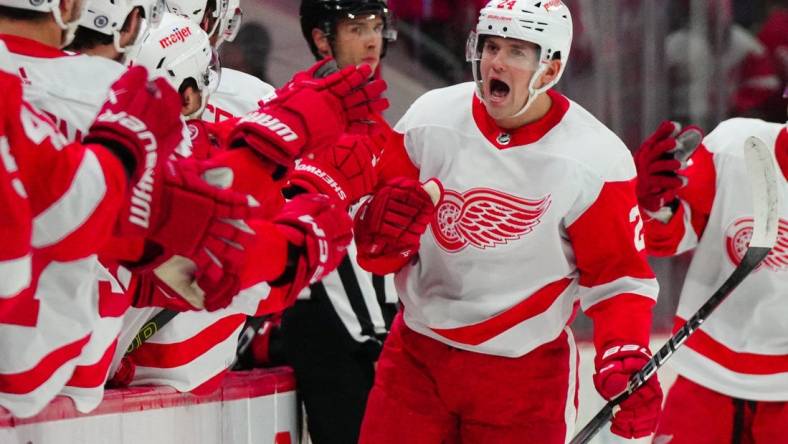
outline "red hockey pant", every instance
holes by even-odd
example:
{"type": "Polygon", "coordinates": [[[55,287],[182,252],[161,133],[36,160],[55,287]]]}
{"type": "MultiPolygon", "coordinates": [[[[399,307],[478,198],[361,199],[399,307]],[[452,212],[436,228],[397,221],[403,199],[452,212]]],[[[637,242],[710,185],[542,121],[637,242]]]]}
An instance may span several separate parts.
{"type": "Polygon", "coordinates": [[[710,390],[687,379],[680,376],[668,392],[663,413],[654,438],[654,444],[668,443],[673,444],[788,444],[788,402],[749,401],[735,398],[710,390]]]}
{"type": "Polygon", "coordinates": [[[400,314],[395,320],[378,363],[375,383],[369,398],[362,427],[360,444],[390,444],[493,443],[499,444],[531,442],[546,443],[564,443],[572,429],[576,417],[577,356],[574,340],[568,329],[556,339],[519,358],[508,358],[460,350],[415,332],[406,327],[400,314]]]}

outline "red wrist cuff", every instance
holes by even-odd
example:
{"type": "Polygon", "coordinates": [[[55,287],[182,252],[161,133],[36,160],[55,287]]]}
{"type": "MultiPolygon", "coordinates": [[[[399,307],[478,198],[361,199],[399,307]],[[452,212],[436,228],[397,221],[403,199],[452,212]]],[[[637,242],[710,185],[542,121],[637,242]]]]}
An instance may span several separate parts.
{"type": "Polygon", "coordinates": [[[585,312],[593,320],[594,330],[594,344],[597,351],[602,352],[613,343],[637,344],[648,347],[652,321],[652,309],[655,304],[654,300],[639,295],[629,294],[621,294],[605,301],[598,303],[585,312]]]}

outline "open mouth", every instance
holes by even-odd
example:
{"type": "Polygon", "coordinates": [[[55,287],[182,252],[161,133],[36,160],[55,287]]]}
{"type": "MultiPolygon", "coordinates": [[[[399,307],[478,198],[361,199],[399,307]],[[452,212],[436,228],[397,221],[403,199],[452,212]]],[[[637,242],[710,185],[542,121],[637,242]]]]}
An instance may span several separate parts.
{"type": "Polygon", "coordinates": [[[498,79],[491,79],[489,84],[489,88],[491,96],[495,98],[502,99],[506,97],[509,93],[510,89],[509,85],[502,81],[498,79]]]}

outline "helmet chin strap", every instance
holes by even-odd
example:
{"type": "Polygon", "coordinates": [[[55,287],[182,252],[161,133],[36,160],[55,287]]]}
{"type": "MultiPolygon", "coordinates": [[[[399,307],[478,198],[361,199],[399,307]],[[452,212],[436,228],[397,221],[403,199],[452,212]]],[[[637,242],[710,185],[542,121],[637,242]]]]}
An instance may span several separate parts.
{"type": "Polygon", "coordinates": [[[515,118],[520,116],[527,112],[528,110],[534,102],[537,96],[547,91],[551,87],[553,83],[549,83],[538,89],[533,88],[537,81],[547,69],[549,65],[544,64],[535,71],[528,86],[529,95],[526,102],[520,110],[507,118],[515,118]]]}

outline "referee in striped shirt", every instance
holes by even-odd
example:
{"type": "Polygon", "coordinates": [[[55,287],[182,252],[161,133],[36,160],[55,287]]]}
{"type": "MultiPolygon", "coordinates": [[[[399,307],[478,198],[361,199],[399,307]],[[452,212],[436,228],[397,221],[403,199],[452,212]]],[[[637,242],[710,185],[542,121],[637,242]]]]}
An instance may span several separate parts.
{"type": "MultiPolygon", "coordinates": [[[[285,360],[294,368],[298,392],[305,405],[308,430],[314,444],[352,444],[357,443],[368,395],[374,382],[375,365],[397,309],[397,296],[394,290],[393,276],[382,277],[370,275],[355,263],[356,247],[352,242],[348,248],[348,254],[337,270],[302,293],[294,305],[283,313],[280,330],[285,360]]],[[[303,35],[316,59],[333,56],[339,69],[375,59],[374,71],[385,52],[386,41],[395,39],[385,0],[302,0],[299,8],[303,35]]]]}

